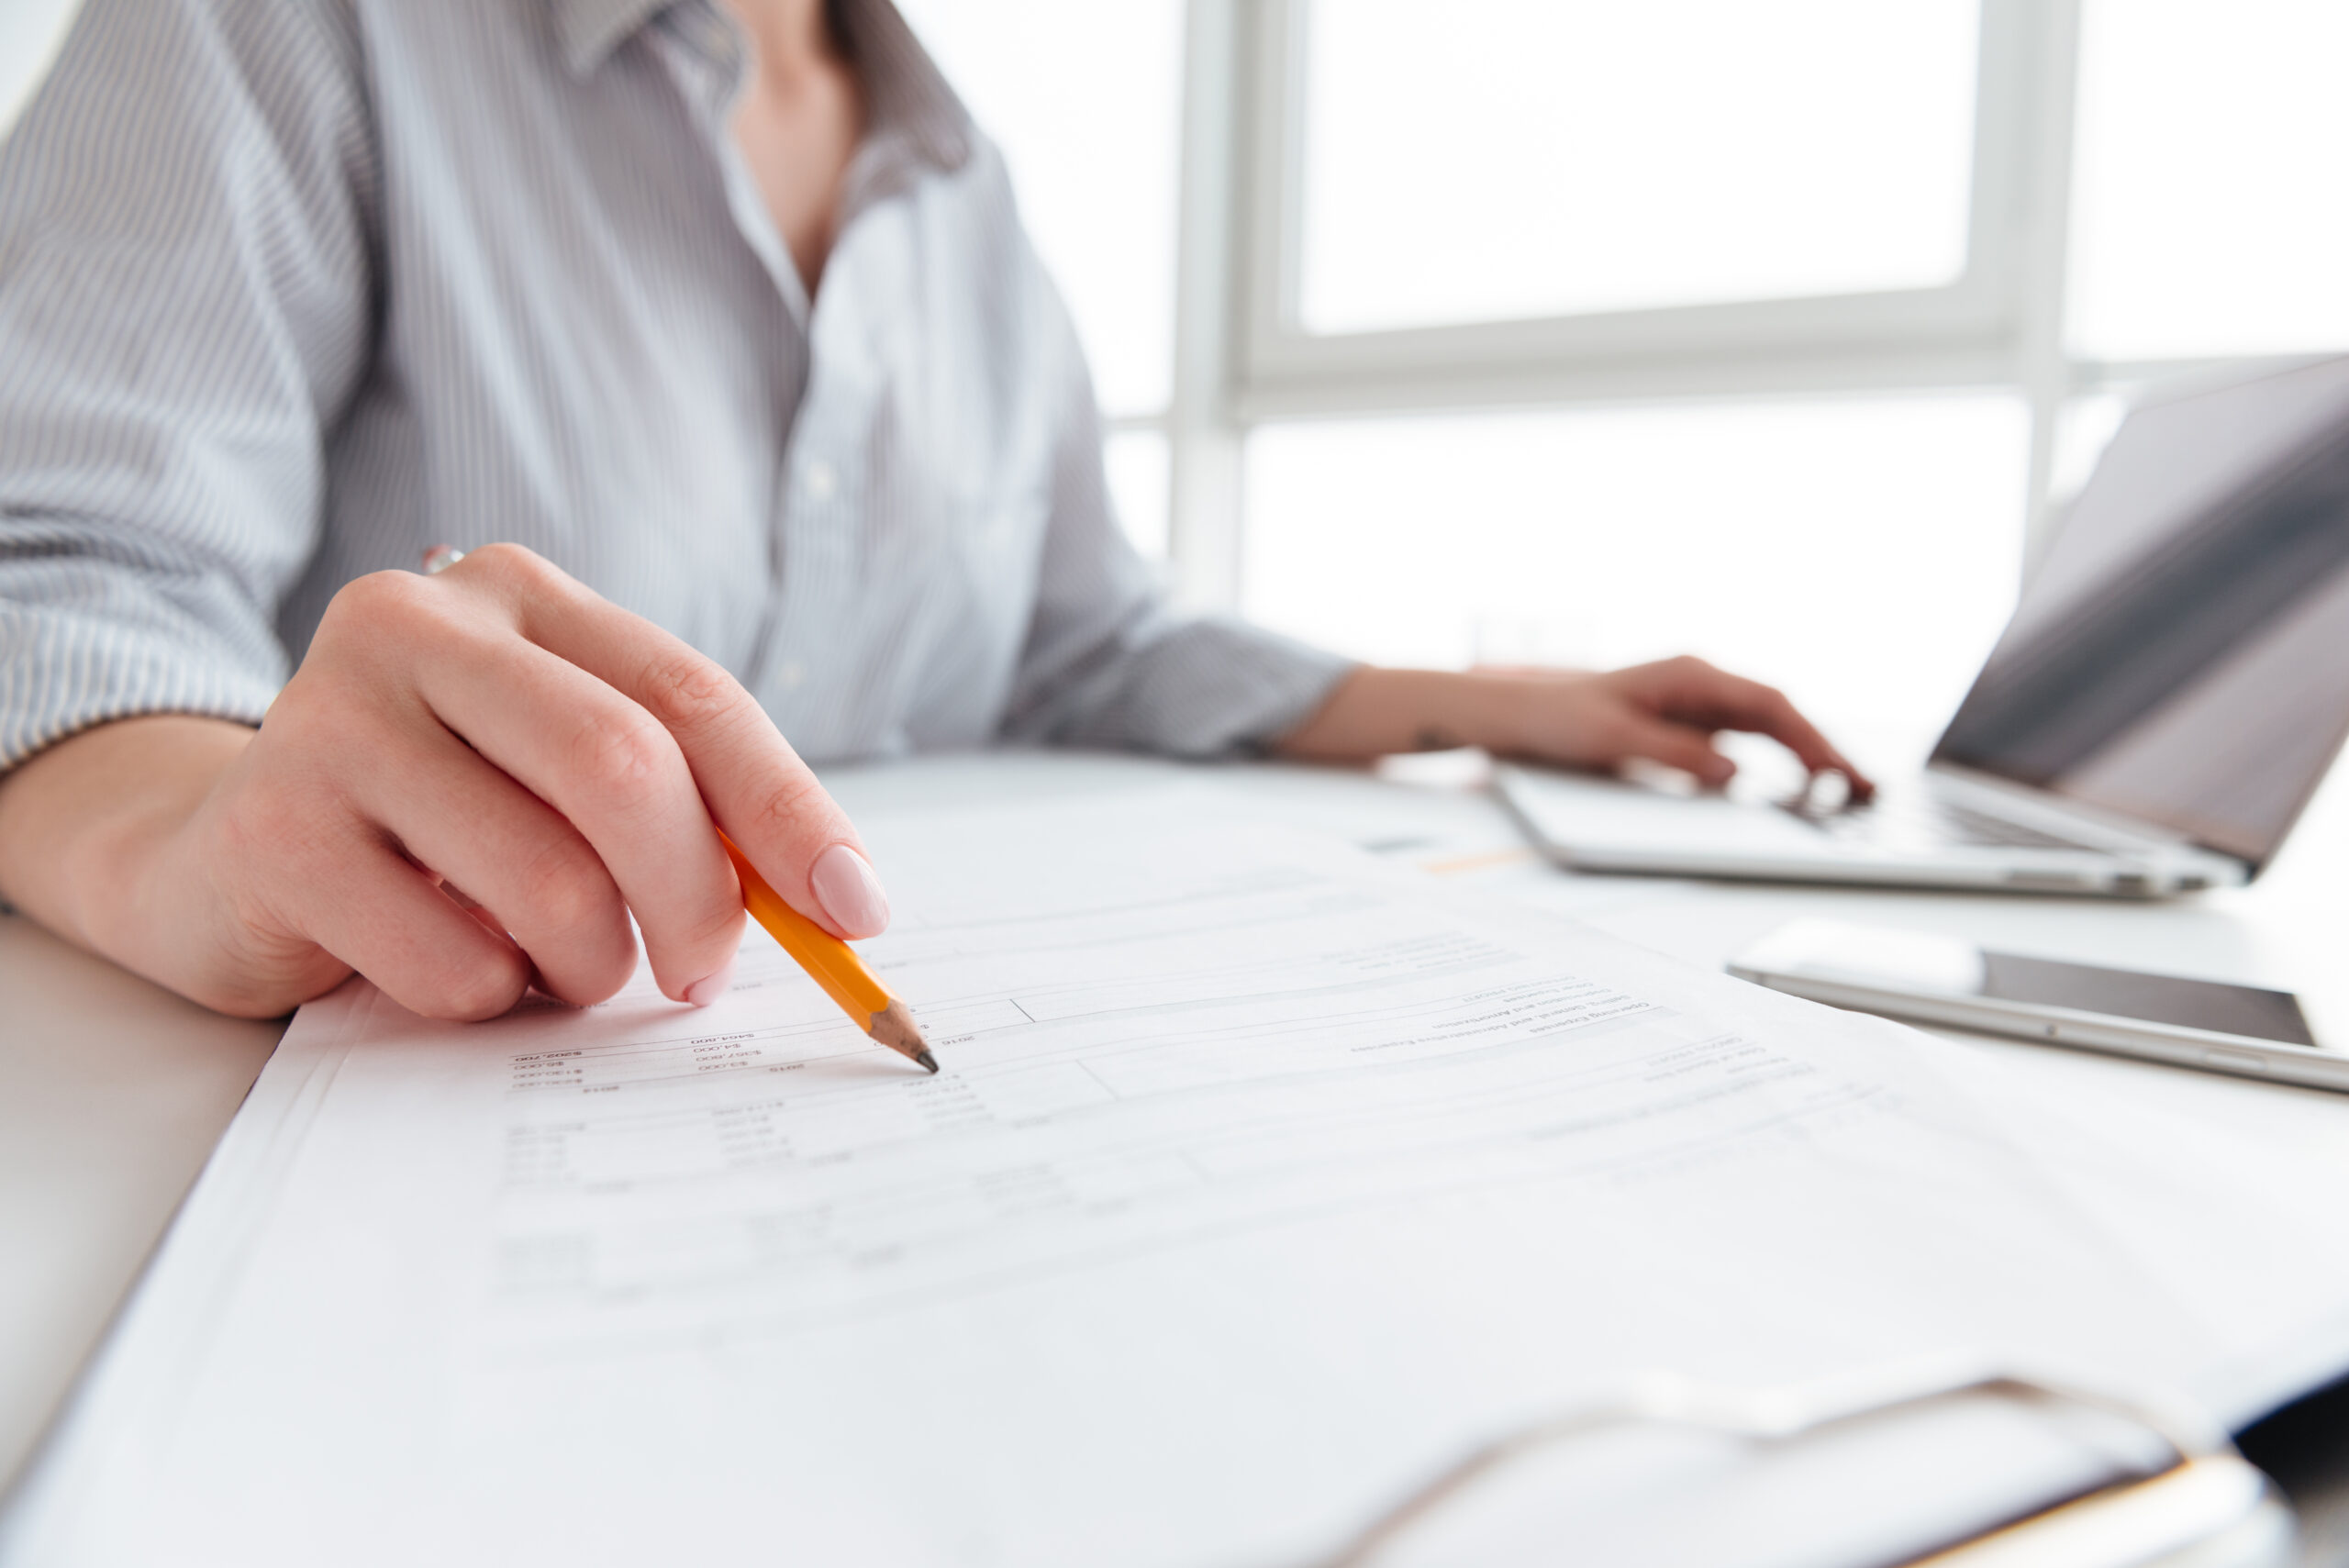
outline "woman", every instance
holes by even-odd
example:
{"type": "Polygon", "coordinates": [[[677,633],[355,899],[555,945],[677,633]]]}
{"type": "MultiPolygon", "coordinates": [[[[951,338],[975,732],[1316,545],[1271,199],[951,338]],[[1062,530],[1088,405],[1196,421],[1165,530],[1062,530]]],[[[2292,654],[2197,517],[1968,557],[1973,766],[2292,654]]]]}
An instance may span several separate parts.
{"type": "Polygon", "coordinates": [[[1849,766],[1777,694],[1687,660],[1602,675],[1365,669],[1230,621],[1173,616],[1108,515],[1090,387],[1067,319],[1019,228],[1002,165],[885,0],[91,0],[0,159],[0,895],[61,933],[217,1009],[275,1015],[359,970],[412,1009],[457,1019],[497,1015],[533,983],[576,1003],[609,995],[635,963],[630,911],[664,993],[697,1003],[723,989],[743,921],[722,827],[791,902],[842,937],[878,933],[888,905],[852,828],[802,762],[1009,739],[1337,760],[1456,743],[1592,766],[1647,756],[1723,781],[1715,728],[1767,731],[1815,769],[1849,766]],[[435,577],[413,571],[428,546],[496,540],[435,577]]]}

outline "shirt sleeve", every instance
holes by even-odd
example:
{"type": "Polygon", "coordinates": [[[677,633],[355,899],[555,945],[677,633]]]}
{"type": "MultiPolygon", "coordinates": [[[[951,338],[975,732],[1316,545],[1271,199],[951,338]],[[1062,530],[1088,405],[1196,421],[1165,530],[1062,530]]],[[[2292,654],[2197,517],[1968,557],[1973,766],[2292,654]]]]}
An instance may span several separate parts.
{"type": "Polygon", "coordinates": [[[364,367],[373,318],[370,230],[373,158],[355,27],[338,6],[267,0],[86,0],[50,74],[0,150],[0,770],[72,732],[124,716],[178,711],[257,723],[288,673],[274,609],[316,548],[324,493],[324,436],[364,367]]]}
{"type": "Polygon", "coordinates": [[[1318,708],[1354,662],[1231,617],[1184,615],[1174,609],[1152,566],[1136,551],[1117,521],[1107,488],[1100,422],[1089,376],[1055,297],[1050,306],[1069,346],[1038,595],[1003,730],[1007,739],[1142,750],[1193,758],[1256,751],[1296,727],[1318,708]]]}

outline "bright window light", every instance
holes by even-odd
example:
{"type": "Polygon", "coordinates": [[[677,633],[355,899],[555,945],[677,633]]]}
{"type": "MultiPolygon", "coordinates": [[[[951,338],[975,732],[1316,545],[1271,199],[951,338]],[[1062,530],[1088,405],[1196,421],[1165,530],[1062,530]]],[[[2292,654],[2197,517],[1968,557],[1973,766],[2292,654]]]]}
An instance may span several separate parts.
{"type": "Polygon", "coordinates": [[[1976,0],[1642,0],[1637,4],[1563,4],[1556,0],[1318,0],[1308,16],[1300,311],[1307,330],[1333,333],[1455,322],[1935,286],[1961,273],[1966,250],[1978,14],[1976,0]]]}
{"type": "Polygon", "coordinates": [[[1171,374],[1183,24],[1181,0],[903,0],[901,9],[1009,163],[1026,227],[1069,304],[1088,354],[1101,404],[1112,415],[1160,413],[1168,402],[1171,374]]]}
{"type": "Polygon", "coordinates": [[[2069,333],[2075,351],[2103,359],[2153,359],[2349,348],[2349,8],[2336,0],[2090,0],[2084,16],[2069,333]]]}
{"type": "Polygon", "coordinates": [[[1483,661],[1608,667],[1687,651],[1782,686],[1822,719],[1878,732],[1928,729],[1953,709],[2012,606],[2020,565],[2028,418],[2018,398],[1967,395],[1302,423],[1259,428],[1249,443],[1244,605],[1255,619],[1373,661],[1451,666],[1483,661]]]}
{"type": "Polygon", "coordinates": [[[1111,434],[1105,442],[1104,454],[1111,501],[1127,536],[1143,555],[1163,561],[1169,551],[1170,469],[1168,443],[1164,436],[1155,430],[1129,430],[1111,434]]]}

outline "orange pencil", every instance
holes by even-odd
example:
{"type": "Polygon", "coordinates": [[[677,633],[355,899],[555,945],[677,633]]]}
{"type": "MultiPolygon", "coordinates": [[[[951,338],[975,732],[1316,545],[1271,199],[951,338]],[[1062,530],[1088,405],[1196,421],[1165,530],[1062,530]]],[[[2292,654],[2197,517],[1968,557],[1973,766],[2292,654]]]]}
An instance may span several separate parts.
{"type": "Polygon", "coordinates": [[[940,1067],[909,1012],[863,964],[850,945],[822,929],[782,899],[722,832],[720,838],[738,873],[747,910],[869,1037],[936,1073],[940,1067]]]}

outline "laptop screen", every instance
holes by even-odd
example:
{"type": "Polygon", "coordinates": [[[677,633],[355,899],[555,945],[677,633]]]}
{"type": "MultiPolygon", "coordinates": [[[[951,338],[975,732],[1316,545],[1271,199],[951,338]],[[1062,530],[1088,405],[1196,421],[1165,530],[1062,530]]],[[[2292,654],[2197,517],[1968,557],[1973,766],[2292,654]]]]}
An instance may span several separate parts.
{"type": "Polygon", "coordinates": [[[2342,357],[2151,403],[2129,416],[2067,515],[2009,624],[1934,751],[1934,757],[2163,826],[2258,865],[2274,853],[2349,732],[2349,359],[2342,357]]]}

